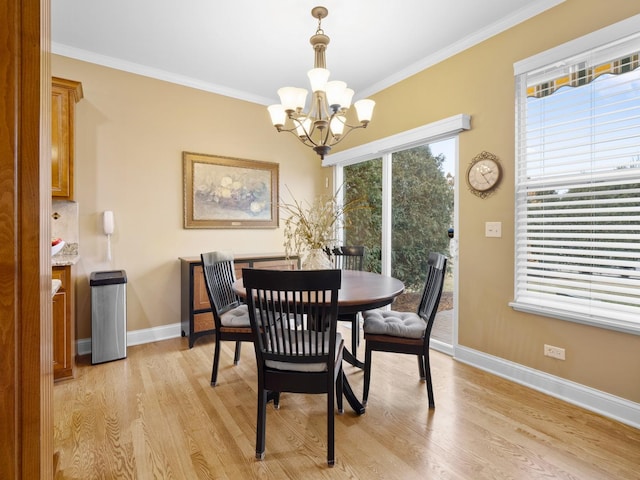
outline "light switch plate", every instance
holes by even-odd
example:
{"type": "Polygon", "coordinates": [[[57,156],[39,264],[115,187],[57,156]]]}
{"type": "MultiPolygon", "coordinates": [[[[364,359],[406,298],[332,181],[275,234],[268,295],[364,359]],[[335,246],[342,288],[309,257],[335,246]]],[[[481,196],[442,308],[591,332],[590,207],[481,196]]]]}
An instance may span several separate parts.
{"type": "Polygon", "coordinates": [[[501,231],[502,223],[500,222],[486,222],[485,225],[485,236],[488,237],[501,237],[501,231]]]}

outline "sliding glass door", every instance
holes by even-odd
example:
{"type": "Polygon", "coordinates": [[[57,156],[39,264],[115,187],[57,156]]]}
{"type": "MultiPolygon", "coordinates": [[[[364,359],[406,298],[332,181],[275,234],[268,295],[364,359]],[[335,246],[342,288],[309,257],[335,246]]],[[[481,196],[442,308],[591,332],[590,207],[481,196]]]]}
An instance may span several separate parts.
{"type": "Polygon", "coordinates": [[[345,203],[356,201],[364,203],[365,207],[348,212],[345,219],[344,245],[362,245],[366,247],[365,252],[364,269],[373,272],[382,273],[382,197],[383,193],[382,178],[382,158],[344,167],[343,171],[345,188],[344,195],[345,203]]]}
{"type": "MultiPolygon", "coordinates": [[[[429,252],[440,252],[450,257],[450,244],[454,223],[454,197],[455,142],[419,146],[385,155],[381,158],[343,167],[342,178],[345,188],[345,202],[363,198],[368,207],[350,212],[347,216],[344,234],[344,245],[365,245],[367,254],[365,265],[366,270],[388,274],[402,280],[406,287],[405,293],[396,300],[392,308],[400,310],[415,311],[424,285],[424,276],[429,252]]],[[[453,279],[450,272],[446,282],[440,309],[445,313],[440,314],[431,337],[448,345],[453,344],[453,279]]]]}

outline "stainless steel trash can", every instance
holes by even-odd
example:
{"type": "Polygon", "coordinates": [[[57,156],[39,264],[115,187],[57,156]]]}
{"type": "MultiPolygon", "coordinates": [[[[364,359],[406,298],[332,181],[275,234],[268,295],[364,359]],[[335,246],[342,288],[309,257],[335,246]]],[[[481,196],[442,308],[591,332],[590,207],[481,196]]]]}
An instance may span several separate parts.
{"type": "Polygon", "coordinates": [[[91,323],[92,329],[91,340],[92,364],[96,364],[124,358],[126,357],[126,287],[127,279],[125,270],[92,272],[90,276],[91,298],[91,323]]]}

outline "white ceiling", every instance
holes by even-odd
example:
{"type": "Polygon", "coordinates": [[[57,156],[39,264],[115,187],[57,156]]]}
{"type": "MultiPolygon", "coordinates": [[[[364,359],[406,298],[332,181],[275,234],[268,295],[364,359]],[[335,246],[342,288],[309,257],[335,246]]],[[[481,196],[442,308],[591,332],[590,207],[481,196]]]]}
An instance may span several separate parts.
{"type": "Polygon", "coordinates": [[[332,79],[345,80],[356,92],[355,99],[371,95],[427,67],[560,3],[565,0],[226,0],[53,0],[52,5],[52,49],[54,53],[266,105],[277,102],[277,89],[283,86],[309,87],[305,72],[313,67],[313,50],[308,40],[316,32],[317,22],[310,13],[313,6],[324,5],[330,12],[321,27],[331,40],[326,56],[332,79]]]}

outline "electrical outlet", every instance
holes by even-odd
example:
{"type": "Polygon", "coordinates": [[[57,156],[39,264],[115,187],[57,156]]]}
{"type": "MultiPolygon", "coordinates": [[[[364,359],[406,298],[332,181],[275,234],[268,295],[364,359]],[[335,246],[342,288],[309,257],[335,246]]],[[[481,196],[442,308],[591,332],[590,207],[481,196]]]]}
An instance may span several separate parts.
{"type": "Polygon", "coordinates": [[[501,231],[502,223],[500,222],[486,222],[485,225],[485,236],[488,237],[495,237],[500,238],[501,236],[501,231]]]}
{"type": "Polygon", "coordinates": [[[563,348],[558,347],[545,344],[544,347],[544,355],[550,357],[555,358],[561,360],[565,360],[565,349],[563,348]]]}

